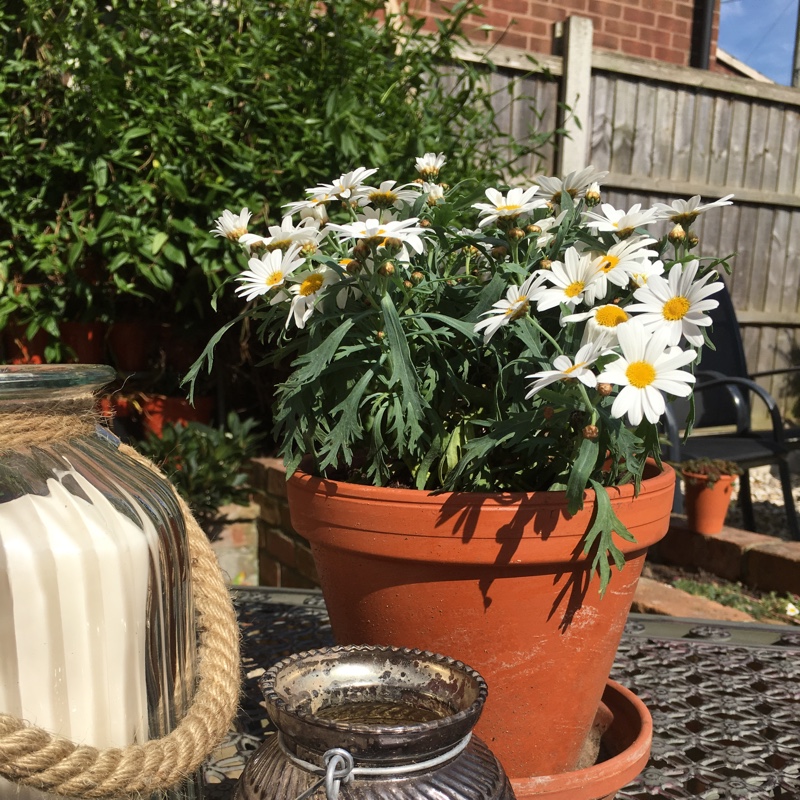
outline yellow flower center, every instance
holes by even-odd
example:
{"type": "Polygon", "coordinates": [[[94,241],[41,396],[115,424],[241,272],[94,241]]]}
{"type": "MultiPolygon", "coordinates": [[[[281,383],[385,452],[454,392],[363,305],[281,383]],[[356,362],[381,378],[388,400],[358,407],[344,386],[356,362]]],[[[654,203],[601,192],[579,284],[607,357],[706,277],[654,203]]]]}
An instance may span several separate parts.
{"type": "Polygon", "coordinates": [[[321,288],[323,281],[323,276],[318,273],[314,273],[303,280],[300,285],[299,294],[302,296],[308,296],[313,294],[321,288]]]}
{"type": "Polygon", "coordinates": [[[511,215],[516,212],[521,208],[520,204],[508,204],[504,205],[500,205],[496,207],[496,211],[502,214],[507,215],[511,215]]]}
{"type": "Polygon", "coordinates": [[[669,321],[677,321],[682,319],[690,309],[690,304],[687,298],[681,296],[677,296],[667,301],[664,305],[662,311],[663,317],[669,321]]]}
{"type": "Polygon", "coordinates": [[[227,232],[226,236],[229,240],[236,241],[242,236],[247,233],[247,227],[238,227],[227,232]]]}
{"type": "Polygon", "coordinates": [[[599,265],[599,270],[602,272],[607,273],[614,269],[618,265],[620,261],[619,257],[609,254],[607,254],[601,261],[599,265]]]}
{"type": "Polygon", "coordinates": [[[527,313],[530,305],[527,296],[520,296],[511,307],[506,310],[505,315],[509,317],[511,321],[518,319],[527,313]]]}
{"type": "Polygon", "coordinates": [[[629,319],[628,314],[621,308],[612,304],[600,307],[595,314],[595,322],[599,325],[604,327],[613,328],[629,319]]]}
{"type": "Polygon", "coordinates": [[[650,385],[656,379],[656,372],[653,366],[649,362],[643,361],[631,362],[626,370],[626,376],[630,384],[637,388],[642,389],[650,385]]]}
{"type": "Polygon", "coordinates": [[[273,287],[283,282],[284,276],[283,272],[280,270],[276,270],[267,276],[265,282],[267,286],[273,287]]]}
{"type": "Polygon", "coordinates": [[[564,374],[570,374],[580,368],[585,366],[586,362],[580,362],[571,366],[564,370],[564,374]]]}
{"type": "Polygon", "coordinates": [[[292,243],[292,239],[286,239],[282,240],[274,240],[265,246],[268,252],[272,252],[276,250],[286,250],[290,247],[292,243]]]}
{"type": "Polygon", "coordinates": [[[584,282],[580,281],[573,281],[570,285],[566,287],[565,292],[566,296],[571,298],[576,296],[583,292],[585,287],[584,282]]]}
{"type": "Polygon", "coordinates": [[[395,204],[398,198],[396,193],[390,190],[388,191],[377,191],[369,194],[369,199],[376,207],[383,208],[387,208],[395,204]]]}

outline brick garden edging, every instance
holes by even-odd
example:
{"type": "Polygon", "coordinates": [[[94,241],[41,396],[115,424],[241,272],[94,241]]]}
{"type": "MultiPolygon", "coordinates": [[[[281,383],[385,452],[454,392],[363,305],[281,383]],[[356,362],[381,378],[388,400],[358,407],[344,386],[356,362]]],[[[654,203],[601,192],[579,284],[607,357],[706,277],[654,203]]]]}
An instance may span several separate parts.
{"type": "MultiPolygon", "coordinates": [[[[673,515],[668,535],[654,548],[654,559],[680,566],[696,566],[730,581],[736,581],[768,591],[772,590],[800,594],[800,542],[785,542],[774,537],[728,528],[713,537],[688,530],[684,516],[673,515]]],[[[254,459],[253,484],[256,489],[254,498],[259,507],[258,530],[259,583],[263,585],[298,588],[315,588],[320,585],[308,543],[291,528],[286,493],[285,471],[281,460],[274,458],[254,459]]]]}
{"type": "Polygon", "coordinates": [[[735,581],[763,590],[800,594],[800,542],[788,542],[774,537],[726,527],[717,535],[704,535],[688,529],[684,516],[673,515],[668,535],[654,548],[654,555],[657,560],[678,566],[691,566],[703,569],[727,580],[735,581]]]}
{"type": "Polygon", "coordinates": [[[261,458],[253,460],[252,484],[255,488],[254,499],[260,508],[257,521],[258,537],[259,585],[298,588],[319,588],[319,582],[308,542],[293,530],[290,522],[287,499],[285,470],[281,460],[274,458],[261,458]]]}

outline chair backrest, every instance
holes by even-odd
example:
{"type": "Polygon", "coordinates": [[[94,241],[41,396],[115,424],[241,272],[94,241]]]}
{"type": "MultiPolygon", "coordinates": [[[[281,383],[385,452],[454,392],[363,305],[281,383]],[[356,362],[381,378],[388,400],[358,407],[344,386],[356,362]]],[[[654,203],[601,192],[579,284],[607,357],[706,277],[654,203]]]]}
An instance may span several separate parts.
{"type": "MultiPolygon", "coordinates": [[[[709,347],[702,348],[701,363],[695,366],[695,372],[711,371],[719,373],[727,377],[748,377],[747,368],[741,333],[729,291],[727,287],[712,296],[720,305],[709,313],[713,323],[708,336],[716,350],[709,347]]],[[[737,421],[737,412],[733,401],[727,389],[715,389],[695,394],[695,428],[735,425],[737,421]]],[[[676,418],[682,427],[688,413],[689,403],[685,400],[676,400],[673,405],[676,418]]],[[[746,391],[742,396],[744,403],[749,402],[746,391]]],[[[699,375],[698,382],[702,382],[703,378],[699,375]]]]}

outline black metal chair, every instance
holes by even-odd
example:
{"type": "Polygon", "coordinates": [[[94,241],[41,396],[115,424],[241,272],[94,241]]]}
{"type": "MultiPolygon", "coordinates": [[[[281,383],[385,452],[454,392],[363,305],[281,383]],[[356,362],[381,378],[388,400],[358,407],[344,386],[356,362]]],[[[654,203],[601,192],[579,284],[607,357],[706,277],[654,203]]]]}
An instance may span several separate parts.
{"type": "MultiPolygon", "coordinates": [[[[662,457],[673,462],[702,457],[723,459],[737,463],[744,470],[740,480],[739,500],[745,528],[755,531],[749,469],[771,464],[777,467],[782,489],[789,533],[793,539],[800,540],[800,526],[792,492],[788,455],[792,450],[800,448],[800,428],[786,426],[777,403],[771,395],[754,381],[756,377],[798,371],[800,367],[748,374],[740,329],[729,293],[725,290],[713,296],[719,300],[719,307],[709,314],[713,320],[710,338],[716,350],[705,348],[696,372],[695,399],[695,424],[689,439],[683,443],[680,430],[684,427],[689,408],[688,401],[679,399],[668,404],[665,420],[666,445],[662,457]],[[771,430],[755,431],[751,428],[751,400],[753,396],[765,404],[771,423],[771,430]],[[725,432],[708,431],[710,427],[718,430],[724,428],[725,432]]],[[[678,483],[673,511],[682,512],[682,494],[678,483]]]]}

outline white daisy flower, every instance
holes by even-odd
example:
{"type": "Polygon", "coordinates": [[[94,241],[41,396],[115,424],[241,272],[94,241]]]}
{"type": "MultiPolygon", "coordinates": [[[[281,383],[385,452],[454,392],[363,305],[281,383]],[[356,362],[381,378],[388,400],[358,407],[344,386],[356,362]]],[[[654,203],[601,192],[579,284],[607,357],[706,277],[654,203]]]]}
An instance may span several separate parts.
{"type": "Polygon", "coordinates": [[[331,189],[330,193],[340,199],[345,200],[350,198],[353,193],[359,191],[366,180],[378,171],[376,168],[369,168],[360,167],[352,171],[341,175],[339,179],[328,185],[324,184],[320,186],[331,189]]]}
{"type": "Polygon", "coordinates": [[[575,379],[587,386],[592,388],[596,386],[597,376],[592,372],[591,367],[603,351],[603,345],[597,342],[589,342],[580,347],[573,362],[568,355],[559,355],[553,361],[554,369],[542,371],[526,376],[527,379],[534,379],[534,383],[530,387],[528,392],[525,396],[527,400],[543,388],[558,381],[575,379]]]}
{"type": "Polygon", "coordinates": [[[427,204],[430,206],[434,206],[444,199],[444,189],[441,185],[424,181],[421,187],[423,194],[427,195],[427,204]]]}
{"type": "Polygon", "coordinates": [[[669,345],[677,345],[683,336],[690,344],[699,347],[705,343],[701,328],[711,325],[713,320],[705,313],[718,307],[718,301],[707,298],[724,288],[720,281],[706,283],[718,275],[713,271],[694,281],[700,264],[696,259],[684,265],[679,263],[674,265],[666,277],[656,276],[650,277],[645,287],[636,290],[633,297],[640,302],[627,306],[626,310],[637,315],[636,319],[649,329],[666,330],[669,345]]]}
{"type": "Polygon", "coordinates": [[[567,213],[566,209],[555,216],[546,217],[534,223],[543,231],[538,236],[536,242],[537,247],[542,248],[546,248],[555,239],[556,233],[560,225],[567,213]]]}
{"type": "Polygon", "coordinates": [[[228,209],[224,210],[221,216],[215,220],[215,226],[211,233],[218,237],[224,237],[234,241],[239,240],[241,236],[247,233],[247,227],[252,214],[247,208],[243,208],[239,214],[235,214],[228,209]]]}
{"type": "Polygon", "coordinates": [[[564,316],[560,322],[565,323],[572,323],[587,322],[582,339],[582,343],[593,341],[604,343],[608,346],[613,346],[618,342],[617,327],[632,318],[622,306],[611,303],[598,306],[586,312],[564,316]]]}
{"type": "Polygon", "coordinates": [[[373,206],[378,209],[382,209],[413,204],[420,195],[419,187],[413,184],[398,185],[394,180],[382,181],[379,187],[363,186],[354,191],[352,197],[361,206],[373,206]]]}
{"type": "Polygon", "coordinates": [[[607,366],[603,373],[598,376],[597,382],[623,386],[613,403],[611,411],[613,417],[620,418],[626,415],[631,425],[638,426],[644,417],[651,423],[657,423],[665,410],[665,401],[662,392],[676,396],[687,397],[696,378],[690,372],[680,369],[695,359],[697,352],[669,346],[667,330],[661,329],[649,331],[634,318],[618,328],[619,345],[622,351],[621,357],[607,366]]]}
{"type": "Polygon", "coordinates": [[[656,210],[652,208],[644,210],[641,209],[641,204],[635,204],[627,211],[619,210],[606,203],[600,205],[601,213],[590,211],[584,213],[584,219],[588,227],[603,232],[613,232],[620,238],[625,238],[633,233],[637,227],[653,223],[658,219],[656,210]]]}
{"type": "Polygon", "coordinates": [[[299,212],[302,218],[311,218],[316,219],[322,223],[328,220],[327,205],[336,198],[327,189],[321,190],[315,189],[307,189],[305,193],[310,196],[305,200],[287,203],[283,207],[289,216],[299,212]]]}
{"type": "Polygon", "coordinates": [[[269,240],[262,236],[250,233],[246,233],[239,238],[238,242],[249,256],[253,250],[263,250],[266,246],[269,240]]]}
{"type": "Polygon", "coordinates": [[[436,180],[439,172],[446,162],[446,159],[443,153],[434,154],[436,153],[429,152],[415,159],[415,166],[417,171],[424,180],[436,180]]]}
{"type": "Polygon", "coordinates": [[[336,271],[325,266],[320,266],[314,269],[293,275],[293,283],[288,287],[292,297],[289,313],[285,325],[287,330],[292,320],[298,329],[303,329],[307,321],[316,309],[322,309],[322,290],[331,285],[340,281],[340,276],[336,271]]]}
{"type": "Polygon", "coordinates": [[[521,286],[512,285],[508,288],[505,298],[494,303],[492,309],[481,314],[485,318],[474,325],[474,329],[476,333],[483,331],[484,343],[488,343],[497,330],[528,313],[531,301],[534,300],[542,285],[544,278],[540,271],[529,276],[521,286]]]}
{"type": "Polygon", "coordinates": [[[310,217],[302,219],[299,224],[295,225],[290,215],[284,217],[280,225],[269,226],[268,235],[264,241],[265,246],[270,250],[280,249],[285,250],[295,243],[301,245],[313,244],[318,246],[327,234],[328,230],[321,230],[319,221],[310,217]]]}
{"type": "Polygon", "coordinates": [[[424,248],[422,237],[428,235],[428,230],[418,225],[419,219],[414,217],[403,220],[395,220],[390,218],[383,220],[373,215],[366,215],[362,218],[350,224],[329,224],[329,229],[337,231],[342,240],[354,239],[363,240],[380,245],[387,239],[392,238],[400,240],[403,244],[407,244],[417,253],[422,253],[424,248]]]}
{"type": "Polygon", "coordinates": [[[505,195],[493,188],[486,189],[485,194],[490,203],[476,203],[472,206],[480,211],[479,227],[483,228],[497,221],[501,218],[512,219],[546,205],[547,201],[543,198],[533,198],[539,188],[536,184],[527,189],[513,188],[505,195]]]}
{"type": "Polygon", "coordinates": [[[646,286],[649,279],[653,276],[661,276],[664,271],[664,264],[660,259],[652,262],[645,261],[641,262],[636,270],[630,272],[630,280],[635,286],[640,288],[646,286]]]}
{"type": "Polygon", "coordinates": [[[551,283],[552,287],[542,290],[537,297],[537,308],[540,312],[564,304],[573,308],[584,299],[584,295],[593,288],[593,283],[597,281],[598,275],[591,253],[585,253],[581,257],[573,246],[565,251],[564,262],[553,261],[550,270],[542,270],[543,277],[551,283]]]}
{"type": "Polygon", "coordinates": [[[592,165],[583,169],[571,172],[562,179],[554,177],[542,176],[537,176],[533,179],[540,187],[540,194],[546,197],[550,197],[551,202],[560,205],[563,191],[575,199],[583,196],[591,184],[600,182],[608,175],[608,171],[598,171],[592,165]]]}
{"type": "Polygon", "coordinates": [[[629,283],[631,273],[642,271],[644,262],[657,255],[657,251],[646,249],[648,245],[654,244],[656,240],[648,237],[639,236],[629,238],[615,244],[605,253],[599,254],[595,262],[598,275],[591,292],[587,293],[587,303],[593,303],[598,299],[606,296],[609,282],[623,289],[629,283]]]}
{"type": "MultiPolygon", "coordinates": [[[[248,301],[284,285],[286,278],[305,262],[299,255],[299,246],[293,245],[285,253],[279,250],[264,253],[261,258],[251,258],[248,262],[249,270],[245,270],[235,279],[243,284],[235,289],[236,294],[248,301]]],[[[282,290],[272,297],[270,301],[271,305],[289,298],[282,290]]]]}
{"type": "Polygon", "coordinates": [[[724,206],[732,205],[731,199],[735,195],[729,194],[717,200],[706,204],[701,204],[701,198],[698,194],[688,200],[678,199],[669,204],[661,203],[655,203],[653,207],[656,211],[659,219],[668,219],[677,224],[687,227],[702,213],[710,209],[724,206]]]}

